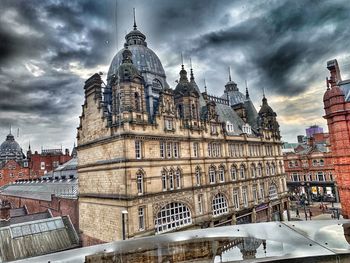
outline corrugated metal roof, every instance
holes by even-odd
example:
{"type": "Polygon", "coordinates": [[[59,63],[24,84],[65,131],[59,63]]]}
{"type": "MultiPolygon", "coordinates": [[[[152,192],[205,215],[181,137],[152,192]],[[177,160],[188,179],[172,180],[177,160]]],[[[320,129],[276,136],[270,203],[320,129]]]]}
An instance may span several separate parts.
{"type": "Polygon", "coordinates": [[[62,217],[58,217],[27,222],[0,228],[0,262],[4,262],[16,260],[43,255],[73,248],[78,247],[79,243],[79,238],[68,216],[64,216],[62,217]]]}
{"type": "Polygon", "coordinates": [[[24,182],[18,182],[11,184],[5,186],[1,188],[0,194],[5,195],[23,197],[33,199],[43,200],[47,201],[51,201],[51,195],[54,195],[66,198],[77,198],[78,194],[78,179],[64,179],[59,180],[40,181],[24,182]]]}

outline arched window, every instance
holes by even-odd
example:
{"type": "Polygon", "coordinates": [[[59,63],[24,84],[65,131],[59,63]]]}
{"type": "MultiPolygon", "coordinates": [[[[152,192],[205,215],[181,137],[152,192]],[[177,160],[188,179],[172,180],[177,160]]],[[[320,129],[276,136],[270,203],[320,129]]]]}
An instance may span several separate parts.
{"type": "Polygon", "coordinates": [[[167,174],[166,170],[163,170],[161,176],[162,174],[162,190],[165,191],[167,190],[167,174]]]}
{"type": "Polygon", "coordinates": [[[176,188],[179,189],[181,188],[181,173],[180,169],[177,169],[175,174],[176,180],[176,188]]]}
{"type": "Polygon", "coordinates": [[[279,164],[280,168],[280,173],[283,174],[284,172],[284,167],[282,162],[280,160],[279,164]]]}
{"type": "Polygon", "coordinates": [[[139,195],[144,193],[144,175],[142,171],[138,171],[137,174],[137,191],[139,195]]]}
{"type": "Polygon", "coordinates": [[[135,96],[134,94],[135,98],[134,98],[135,100],[135,111],[140,111],[141,109],[141,103],[139,93],[135,92],[135,96]]]}
{"type": "Polygon", "coordinates": [[[224,214],[228,212],[228,205],[227,200],[223,194],[219,193],[213,198],[212,203],[213,216],[218,216],[224,214]]]}
{"type": "Polygon", "coordinates": [[[212,183],[210,184],[215,183],[215,166],[211,166],[209,169],[209,182],[212,183]]]}
{"type": "Polygon", "coordinates": [[[225,180],[225,167],[222,165],[221,165],[218,170],[219,181],[222,182],[226,181],[225,180]]]}
{"type": "Polygon", "coordinates": [[[231,175],[231,179],[232,181],[236,181],[237,179],[237,167],[234,165],[232,165],[230,171],[231,175]]]}
{"type": "Polygon", "coordinates": [[[200,167],[197,167],[195,171],[196,183],[197,186],[200,186],[201,184],[201,171],[200,167]]]}
{"type": "Polygon", "coordinates": [[[324,160],[322,158],[319,163],[320,166],[324,166],[324,160]]]}
{"type": "Polygon", "coordinates": [[[240,170],[240,179],[245,179],[245,166],[242,164],[241,163],[240,170]]]}
{"type": "Polygon", "coordinates": [[[262,166],[260,162],[257,166],[257,176],[260,177],[262,176],[262,166]]]}
{"type": "Polygon", "coordinates": [[[272,199],[276,199],[278,198],[278,194],[276,185],[273,183],[272,183],[269,188],[269,197],[272,201],[272,199]]]}
{"type": "Polygon", "coordinates": [[[256,168],[254,164],[251,164],[250,168],[251,178],[255,178],[256,176],[256,168]]]}
{"type": "Polygon", "coordinates": [[[270,166],[270,173],[271,175],[275,175],[275,165],[273,162],[270,166]]]}
{"type": "Polygon", "coordinates": [[[266,168],[265,166],[266,170],[265,168],[266,172],[266,176],[269,176],[270,174],[270,167],[269,163],[266,163],[266,168]]]}
{"type": "Polygon", "coordinates": [[[155,225],[156,233],[161,233],[169,231],[189,225],[192,223],[191,212],[189,208],[185,205],[181,203],[173,202],[172,202],[163,207],[162,208],[158,213],[156,218],[155,221],[155,225]]]}
{"type": "Polygon", "coordinates": [[[172,190],[174,189],[174,171],[171,169],[169,172],[169,178],[168,176],[169,185],[169,189],[172,190]]]}

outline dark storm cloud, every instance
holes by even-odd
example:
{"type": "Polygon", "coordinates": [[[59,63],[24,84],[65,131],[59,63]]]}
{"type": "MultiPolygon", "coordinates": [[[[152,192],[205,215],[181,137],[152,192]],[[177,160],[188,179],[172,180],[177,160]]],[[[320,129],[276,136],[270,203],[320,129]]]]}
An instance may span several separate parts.
{"type": "MultiPolygon", "coordinates": [[[[308,82],[315,80],[315,75],[307,69],[321,58],[325,61],[344,49],[350,38],[350,33],[346,25],[350,24],[350,7],[339,1],[286,1],[276,7],[268,6],[266,12],[261,16],[246,20],[232,27],[222,30],[210,32],[193,39],[189,42],[196,44],[194,48],[187,51],[198,56],[208,54],[206,50],[225,49],[229,57],[229,50],[239,49],[245,57],[237,67],[239,73],[241,68],[252,67],[258,69],[260,82],[264,86],[278,94],[297,94],[308,88],[308,82]],[[300,76],[294,75],[298,72],[302,72],[300,76]]],[[[211,57],[214,62],[223,63],[222,59],[211,57]]],[[[251,12],[257,11],[261,6],[251,7],[251,12]]]]}
{"type": "MultiPolygon", "coordinates": [[[[209,92],[220,94],[227,79],[227,66],[231,66],[234,78],[241,88],[244,79],[248,79],[252,97],[260,102],[261,87],[265,87],[272,95],[289,95],[296,96],[307,90],[311,84],[326,76],[320,76],[320,66],[323,71],[326,60],[342,55],[349,55],[350,35],[348,28],[350,21],[350,7],[346,1],[283,1],[267,0],[263,1],[201,0],[127,0],[108,0],[104,1],[86,0],[65,1],[61,0],[44,1],[34,0],[2,0],[0,11],[0,132],[5,132],[9,123],[28,129],[28,135],[23,140],[29,139],[31,132],[36,138],[36,143],[53,144],[58,141],[71,144],[74,139],[83,100],[83,85],[87,74],[107,68],[118,47],[122,49],[125,33],[132,29],[132,8],[135,7],[138,27],[147,37],[148,44],[160,57],[165,68],[169,84],[173,87],[174,81],[178,76],[180,52],[184,52],[186,65],[190,56],[194,62],[197,83],[201,86],[205,75],[209,92]]],[[[312,107],[300,108],[300,104],[294,106],[287,102],[283,105],[275,104],[280,110],[279,116],[291,111],[312,117],[312,107]]],[[[292,131],[292,125],[286,125],[287,131],[292,131]]]]}

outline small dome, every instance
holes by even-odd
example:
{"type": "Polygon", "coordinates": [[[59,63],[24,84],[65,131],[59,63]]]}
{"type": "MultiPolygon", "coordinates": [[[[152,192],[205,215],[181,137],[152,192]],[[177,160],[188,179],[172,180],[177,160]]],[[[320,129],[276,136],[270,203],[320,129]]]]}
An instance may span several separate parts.
{"type": "Polygon", "coordinates": [[[260,114],[273,115],[274,113],[274,112],[270,106],[268,105],[267,101],[268,100],[264,97],[262,101],[263,103],[259,112],[259,116],[260,114]]]}
{"type": "Polygon", "coordinates": [[[193,96],[199,97],[199,94],[193,82],[189,82],[187,77],[187,73],[182,64],[182,68],[180,72],[180,79],[175,89],[175,94],[186,95],[186,96],[191,95],[195,95],[193,96]]]}
{"type": "Polygon", "coordinates": [[[8,134],[10,135],[7,135],[6,139],[0,146],[0,161],[4,161],[12,159],[15,160],[20,161],[18,160],[23,160],[23,154],[22,150],[20,146],[15,140],[13,135],[12,134],[8,134]]]}

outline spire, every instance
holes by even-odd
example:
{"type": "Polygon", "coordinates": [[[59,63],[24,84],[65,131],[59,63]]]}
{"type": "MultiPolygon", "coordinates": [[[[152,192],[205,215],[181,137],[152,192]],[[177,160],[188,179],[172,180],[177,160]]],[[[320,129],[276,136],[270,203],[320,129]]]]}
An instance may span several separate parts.
{"type": "Polygon", "coordinates": [[[250,98],[249,95],[247,83],[246,79],[245,81],[246,87],[246,99],[248,100],[250,98]]]}
{"type": "Polygon", "coordinates": [[[265,98],[265,90],[263,86],[262,88],[263,94],[263,98],[265,98]]]}
{"type": "Polygon", "coordinates": [[[194,81],[194,76],[193,71],[191,57],[190,60],[190,80],[193,81],[194,81]]]}
{"type": "Polygon", "coordinates": [[[12,125],[10,124],[9,133],[11,136],[12,132],[12,125]]]}
{"type": "Polygon", "coordinates": [[[204,85],[205,93],[207,93],[207,90],[206,81],[204,77],[204,85]]]}
{"type": "Polygon", "coordinates": [[[136,13],[135,8],[133,8],[133,13],[134,25],[133,26],[134,30],[137,30],[136,20],[135,11],[136,13]]]}
{"type": "Polygon", "coordinates": [[[184,69],[184,65],[183,58],[183,54],[181,51],[181,67],[183,71],[184,69]]]}
{"type": "Polygon", "coordinates": [[[231,72],[230,65],[228,69],[229,71],[229,81],[231,82],[232,81],[231,78],[231,72]]]}
{"type": "Polygon", "coordinates": [[[29,141],[29,145],[28,150],[31,151],[31,147],[30,140],[29,141]]]}

